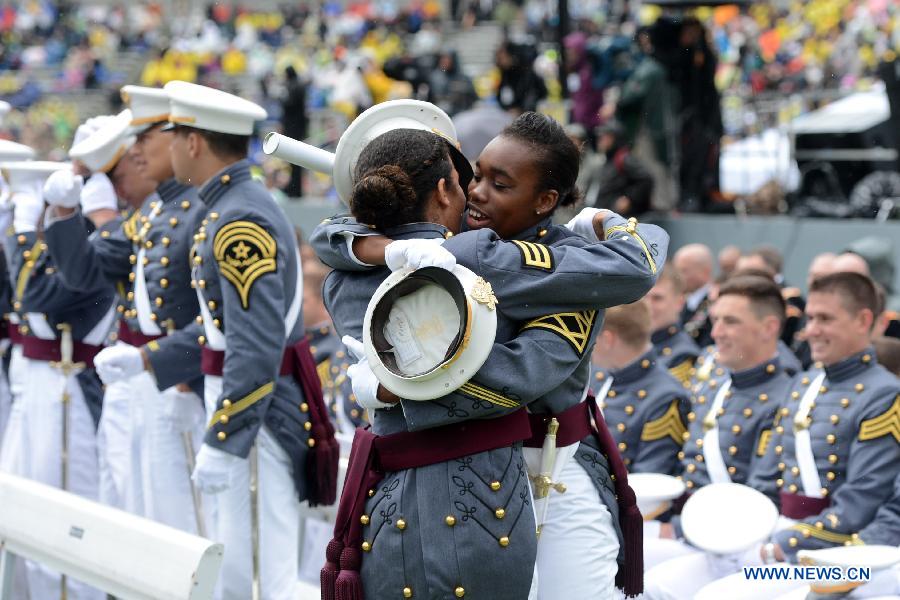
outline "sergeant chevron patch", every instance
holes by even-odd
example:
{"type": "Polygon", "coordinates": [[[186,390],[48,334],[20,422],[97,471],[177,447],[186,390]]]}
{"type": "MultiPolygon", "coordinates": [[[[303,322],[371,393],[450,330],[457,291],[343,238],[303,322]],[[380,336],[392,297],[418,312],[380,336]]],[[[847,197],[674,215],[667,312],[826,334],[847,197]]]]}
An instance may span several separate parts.
{"type": "Polygon", "coordinates": [[[575,312],[551,314],[528,322],[522,329],[540,328],[547,329],[562,337],[569,342],[580,356],[585,352],[589,340],[592,327],[596,317],[596,310],[575,312]]]}
{"type": "Polygon", "coordinates": [[[249,309],[249,295],[254,282],[266,273],[274,272],[277,268],[276,259],[277,244],[274,238],[258,224],[248,221],[234,221],[223,226],[216,234],[214,242],[214,255],[223,276],[234,285],[240,297],[243,309],[249,309]]]}
{"type": "Polygon", "coordinates": [[[865,441],[875,439],[887,435],[893,435],[896,441],[900,443],[900,395],[897,395],[891,408],[879,416],[863,421],[860,427],[859,437],[859,441],[865,441]]]}
{"type": "Polygon", "coordinates": [[[664,414],[659,418],[645,424],[641,436],[641,441],[654,441],[670,437],[680,446],[683,442],[683,435],[687,430],[681,418],[678,400],[674,400],[664,414]]]}
{"type": "Polygon", "coordinates": [[[545,245],[517,240],[512,241],[518,248],[522,257],[522,267],[531,268],[552,272],[555,267],[553,256],[549,249],[545,245]]]}

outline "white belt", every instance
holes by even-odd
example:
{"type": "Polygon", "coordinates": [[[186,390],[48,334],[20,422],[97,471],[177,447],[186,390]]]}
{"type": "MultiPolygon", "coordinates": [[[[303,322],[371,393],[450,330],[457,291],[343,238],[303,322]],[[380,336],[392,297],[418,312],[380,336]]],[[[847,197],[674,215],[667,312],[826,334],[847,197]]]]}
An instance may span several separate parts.
{"type": "Polygon", "coordinates": [[[822,485],[812,448],[811,439],[807,421],[812,405],[818,396],[821,386],[826,376],[824,370],[813,380],[801,399],[800,403],[794,418],[795,455],[800,473],[801,481],[805,495],[814,498],[821,498],[822,485]]]}
{"type": "Polygon", "coordinates": [[[607,397],[613,383],[615,379],[611,376],[607,376],[607,377],[597,394],[596,399],[597,405],[600,409],[602,414],[604,413],[603,408],[603,404],[607,397]]]}
{"type": "Polygon", "coordinates": [[[138,252],[135,272],[134,299],[138,322],[142,334],[149,336],[158,336],[164,334],[158,324],[150,318],[153,312],[147,288],[144,272],[144,267],[143,263],[146,252],[145,248],[141,247],[138,252]]]}
{"type": "Polygon", "coordinates": [[[731,379],[727,378],[722,384],[704,420],[704,427],[708,427],[703,439],[703,454],[709,476],[712,483],[730,483],[731,479],[723,458],[719,441],[718,414],[724,403],[725,398],[731,386],[731,379]]]}

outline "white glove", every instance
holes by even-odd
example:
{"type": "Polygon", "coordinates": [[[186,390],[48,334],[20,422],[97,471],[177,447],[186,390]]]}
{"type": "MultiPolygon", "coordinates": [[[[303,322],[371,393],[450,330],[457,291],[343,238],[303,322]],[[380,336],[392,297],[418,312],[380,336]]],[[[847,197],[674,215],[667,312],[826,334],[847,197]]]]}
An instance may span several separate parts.
{"type": "Polygon", "coordinates": [[[389,408],[394,405],[378,401],[377,396],[379,382],[368,363],[364,350],[363,344],[351,336],[343,336],[342,341],[351,355],[358,361],[347,369],[347,374],[351,381],[351,386],[357,402],[362,407],[371,410],[389,408]]]}
{"type": "Polygon", "coordinates": [[[80,198],[82,212],[85,216],[97,210],[106,209],[117,210],[118,206],[118,201],[116,192],[111,181],[105,173],[94,173],[90,177],[84,184],[80,198]]]}
{"type": "Polygon", "coordinates": [[[182,432],[187,431],[192,431],[196,426],[201,404],[201,401],[194,392],[180,392],[173,386],[162,395],[162,418],[166,420],[174,431],[182,432]]]}
{"type": "Polygon", "coordinates": [[[43,187],[43,195],[45,200],[49,205],[64,208],[74,209],[79,206],[84,180],[82,176],[76,175],[69,169],[56,171],[49,176],[43,187]]]}
{"type": "Polygon", "coordinates": [[[44,207],[44,203],[40,195],[36,194],[20,192],[13,193],[14,210],[13,225],[15,233],[26,233],[36,231],[38,222],[41,216],[44,207]]]}
{"type": "Polygon", "coordinates": [[[605,211],[602,209],[587,207],[582,209],[579,213],[568,222],[565,227],[589,241],[594,242],[599,241],[593,223],[595,215],[605,211]]]}
{"type": "Polygon", "coordinates": [[[416,269],[427,267],[437,267],[447,270],[452,270],[456,264],[456,258],[448,251],[441,247],[444,241],[441,237],[434,239],[418,239],[393,241],[385,247],[385,263],[392,272],[406,267],[416,269]]]}
{"type": "Polygon", "coordinates": [[[117,345],[105,348],[94,357],[94,365],[97,373],[103,382],[107,385],[130,378],[145,371],[141,351],[136,347],[125,344],[117,344],[117,345]]]}
{"type": "Polygon", "coordinates": [[[191,477],[199,490],[204,493],[212,495],[224,491],[230,487],[231,473],[239,466],[242,459],[204,443],[197,454],[194,470],[191,477]]]}

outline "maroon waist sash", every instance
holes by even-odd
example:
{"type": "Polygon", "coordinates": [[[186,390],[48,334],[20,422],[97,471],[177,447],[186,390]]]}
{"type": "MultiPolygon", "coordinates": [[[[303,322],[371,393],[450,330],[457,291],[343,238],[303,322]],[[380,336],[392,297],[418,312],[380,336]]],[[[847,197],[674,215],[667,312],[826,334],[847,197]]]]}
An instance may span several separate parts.
{"type": "Polygon", "coordinates": [[[119,323],[117,339],[122,342],[135,347],[140,347],[145,345],[150,342],[165,337],[162,335],[148,336],[139,331],[134,331],[129,328],[125,320],[120,320],[119,323]]]}
{"type": "Polygon", "coordinates": [[[13,345],[21,345],[24,337],[19,330],[19,325],[8,322],[6,330],[10,340],[13,345]]]}
{"type": "Polygon", "coordinates": [[[557,438],[557,447],[567,446],[580,441],[589,435],[593,435],[602,454],[607,458],[615,490],[619,512],[619,521],[624,543],[624,563],[617,573],[616,584],[628,596],[635,596],[643,592],[643,520],[633,491],[627,482],[627,471],[616,444],[608,429],[594,397],[590,394],[586,401],[573,406],[559,414],[535,414],[529,415],[533,436],[524,442],[525,447],[542,448],[550,418],[556,418],[559,423],[557,438]]]}
{"type": "Polygon", "coordinates": [[[386,472],[422,467],[512,445],[531,436],[529,419],[523,408],[508,415],[493,419],[467,421],[416,432],[405,432],[379,437],[369,430],[356,429],[349,459],[349,464],[335,522],[333,539],[329,542],[326,552],[327,561],[320,574],[322,598],[326,600],[362,600],[363,594],[359,570],[361,566],[362,518],[369,490],[376,486],[386,472]]]}
{"type": "Polygon", "coordinates": [[[812,516],[817,515],[830,506],[831,502],[829,497],[821,498],[816,498],[794,493],[781,491],[779,494],[781,507],[781,514],[786,517],[799,520],[812,516]]]}
{"type": "MultiPolygon", "coordinates": [[[[305,478],[308,503],[312,506],[334,504],[337,494],[337,478],[340,449],[324,400],[315,362],[310,351],[308,339],[304,338],[294,345],[285,348],[278,374],[284,376],[291,375],[300,386],[309,410],[310,434],[310,450],[306,453],[305,478]]],[[[201,354],[201,370],[206,375],[222,376],[224,366],[225,352],[203,347],[201,354]]]]}
{"type": "MultiPolygon", "coordinates": [[[[31,336],[22,336],[23,356],[35,360],[60,362],[62,359],[59,339],[47,340],[31,336]]],[[[96,346],[77,341],[73,341],[73,362],[84,362],[87,368],[93,368],[93,359],[104,347],[96,346]]]]}

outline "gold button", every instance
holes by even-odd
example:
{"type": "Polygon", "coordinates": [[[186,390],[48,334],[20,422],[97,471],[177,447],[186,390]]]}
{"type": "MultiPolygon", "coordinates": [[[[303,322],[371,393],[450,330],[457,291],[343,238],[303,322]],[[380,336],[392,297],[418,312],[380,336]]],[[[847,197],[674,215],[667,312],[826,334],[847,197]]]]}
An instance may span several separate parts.
{"type": "Polygon", "coordinates": [[[160,258],[160,264],[165,267],[169,265],[170,261],[168,257],[164,256],[160,258]]]}
{"type": "Polygon", "coordinates": [[[745,408],[743,411],[743,415],[748,418],[752,416],[753,412],[751,408],[745,408]]]}
{"type": "Polygon", "coordinates": [[[460,586],[455,588],[454,593],[457,598],[463,598],[465,595],[465,589],[460,586]]]}
{"type": "Polygon", "coordinates": [[[702,395],[698,397],[697,400],[700,404],[704,404],[706,401],[706,397],[702,395]]]}
{"type": "Polygon", "coordinates": [[[733,456],[737,454],[738,448],[735,446],[730,446],[728,449],[729,454],[733,456]]]}
{"type": "Polygon", "coordinates": [[[228,399],[224,399],[222,403],[224,409],[225,408],[229,408],[232,406],[232,402],[228,399]]]}
{"type": "Polygon", "coordinates": [[[500,490],[502,484],[498,481],[491,481],[490,486],[491,490],[496,491],[500,490]]]}
{"type": "Polygon", "coordinates": [[[798,467],[796,466],[795,466],[791,468],[791,473],[795,476],[799,475],[800,471],[798,467]]]}
{"type": "Polygon", "coordinates": [[[864,354],[862,357],[862,362],[867,364],[867,363],[871,362],[872,357],[868,354],[864,354]]]}
{"type": "Polygon", "coordinates": [[[802,532],[802,536],[805,538],[807,538],[811,537],[811,532],[807,530],[803,530],[802,532]]]}
{"type": "Polygon", "coordinates": [[[618,445],[618,447],[620,451],[625,451],[627,448],[627,444],[624,442],[620,442],[618,445]]]}
{"type": "Polygon", "coordinates": [[[25,235],[21,235],[17,236],[17,243],[20,245],[24,245],[27,241],[27,239],[25,235]]]}
{"type": "Polygon", "coordinates": [[[202,256],[196,255],[193,260],[193,264],[196,265],[202,265],[203,260],[202,256]]]}
{"type": "Polygon", "coordinates": [[[834,472],[828,471],[826,475],[826,479],[829,481],[833,481],[836,477],[836,475],[834,472]]]}
{"type": "Polygon", "coordinates": [[[699,438],[695,440],[695,442],[698,448],[702,448],[704,443],[702,438],[699,438]]]}
{"type": "Polygon", "coordinates": [[[618,423],[616,427],[617,429],[620,433],[625,431],[626,429],[626,425],[625,427],[624,423],[618,423]]]}
{"type": "Polygon", "coordinates": [[[163,305],[164,301],[162,297],[156,297],[154,301],[154,302],[157,307],[161,307],[163,305]]]}
{"type": "Polygon", "coordinates": [[[697,462],[704,462],[704,458],[702,454],[698,454],[694,457],[697,462]]]}
{"type": "Polygon", "coordinates": [[[784,471],[786,467],[785,463],[781,462],[779,462],[777,467],[779,471],[784,471]]]}
{"type": "Polygon", "coordinates": [[[396,525],[397,529],[401,530],[401,531],[405,530],[407,524],[405,520],[401,518],[397,520],[396,525]]]}
{"type": "Polygon", "coordinates": [[[228,424],[229,420],[229,419],[228,415],[224,415],[224,414],[220,416],[219,421],[220,423],[224,425],[228,424]]]}
{"type": "Polygon", "coordinates": [[[822,497],[826,497],[827,496],[829,492],[828,489],[827,489],[823,487],[823,488],[820,489],[820,493],[822,497]]]}
{"type": "Polygon", "coordinates": [[[694,482],[692,481],[686,481],[685,484],[686,488],[691,489],[694,487],[694,482]]]}
{"type": "Polygon", "coordinates": [[[363,514],[362,516],[361,514],[360,520],[361,524],[365,526],[370,524],[370,517],[367,515],[363,514]]]}
{"type": "Polygon", "coordinates": [[[769,374],[771,374],[775,372],[776,368],[773,364],[770,364],[766,366],[766,372],[769,374]]]}
{"type": "Polygon", "coordinates": [[[784,431],[784,427],[780,425],[775,428],[777,434],[782,434],[784,431]]]}
{"type": "Polygon", "coordinates": [[[305,413],[308,412],[309,408],[307,403],[303,402],[300,406],[300,410],[305,413]]]}
{"type": "Polygon", "coordinates": [[[306,431],[310,431],[312,427],[311,422],[308,421],[304,423],[304,430],[306,431]]]}
{"type": "Polygon", "coordinates": [[[209,218],[214,221],[218,219],[219,218],[219,214],[216,212],[213,212],[209,213],[209,218]]]}
{"type": "Polygon", "coordinates": [[[454,516],[453,515],[449,515],[445,517],[445,523],[446,525],[451,527],[455,526],[456,522],[456,520],[454,516]]]}
{"type": "Polygon", "coordinates": [[[677,455],[678,460],[683,460],[685,456],[685,454],[683,451],[679,451],[677,455]]]}
{"type": "Polygon", "coordinates": [[[494,511],[495,517],[495,518],[499,519],[503,519],[505,516],[505,510],[502,508],[498,508],[494,511]]]}
{"type": "Polygon", "coordinates": [[[409,587],[404,587],[403,590],[403,594],[404,598],[411,598],[413,597],[413,593],[411,588],[409,587]]]}
{"type": "Polygon", "coordinates": [[[187,210],[190,208],[190,201],[186,200],[181,201],[181,205],[182,209],[187,210]]]}
{"type": "Polygon", "coordinates": [[[664,347],[662,350],[662,354],[666,356],[667,356],[671,355],[672,351],[671,348],[667,347],[664,347]]]}
{"type": "Polygon", "coordinates": [[[696,414],[692,411],[687,414],[687,418],[689,422],[694,422],[696,418],[696,414]]]}
{"type": "Polygon", "coordinates": [[[221,323],[219,319],[213,319],[213,323],[216,328],[221,328],[221,323]]]}
{"type": "Polygon", "coordinates": [[[827,386],[823,386],[825,385],[821,386],[819,391],[821,395],[827,393],[827,386]]]}
{"type": "Polygon", "coordinates": [[[796,493],[798,490],[798,489],[797,485],[793,484],[792,483],[789,487],[789,491],[792,493],[796,493]]]}
{"type": "Polygon", "coordinates": [[[732,426],[732,432],[736,435],[740,434],[741,430],[741,428],[739,425],[736,425],[732,426]]]}
{"type": "Polygon", "coordinates": [[[839,460],[837,455],[833,454],[832,454],[828,456],[828,459],[829,463],[833,464],[837,464],[838,460],[839,460]]]}
{"type": "Polygon", "coordinates": [[[600,380],[601,380],[604,378],[604,374],[601,372],[597,372],[595,375],[595,379],[600,380]]]}
{"type": "Polygon", "coordinates": [[[614,398],[617,396],[617,392],[614,390],[610,390],[607,395],[608,395],[609,398],[614,398]]]}
{"type": "Polygon", "coordinates": [[[850,402],[848,398],[845,398],[841,399],[841,405],[844,409],[845,408],[849,407],[850,402]]]}
{"type": "Polygon", "coordinates": [[[151,321],[157,322],[156,321],[158,320],[158,316],[156,313],[152,313],[150,316],[151,321]]]}
{"type": "Polygon", "coordinates": [[[797,546],[799,542],[797,538],[793,537],[789,538],[789,546],[793,548],[797,546]]]}
{"type": "Polygon", "coordinates": [[[153,243],[151,240],[147,240],[144,245],[146,249],[152,249],[153,247],[153,243]]]}
{"type": "Polygon", "coordinates": [[[314,447],[316,443],[315,439],[311,438],[309,438],[307,443],[310,448],[312,448],[314,447]]]}
{"type": "Polygon", "coordinates": [[[366,541],[364,541],[361,546],[362,550],[365,552],[370,552],[372,547],[370,542],[366,541]]]}
{"type": "Polygon", "coordinates": [[[206,340],[205,336],[201,335],[202,336],[198,336],[197,340],[200,345],[205,345],[206,341],[206,340]]]}
{"type": "Polygon", "coordinates": [[[217,439],[220,441],[225,441],[227,437],[227,434],[224,432],[219,432],[217,435],[217,439]]]}
{"type": "Polygon", "coordinates": [[[831,415],[830,420],[833,425],[837,425],[839,423],[839,419],[838,415],[831,415]]]}
{"type": "Polygon", "coordinates": [[[800,395],[798,391],[795,391],[791,392],[791,398],[793,399],[797,399],[801,396],[800,395]]]}
{"type": "Polygon", "coordinates": [[[645,369],[649,368],[650,364],[650,361],[647,359],[645,359],[641,361],[641,367],[645,369]]]}
{"type": "Polygon", "coordinates": [[[637,396],[642,399],[646,397],[647,396],[647,392],[644,390],[640,390],[637,392],[637,396]]]}
{"type": "Polygon", "coordinates": [[[498,542],[501,547],[507,547],[509,544],[509,538],[506,536],[502,536],[504,537],[499,538],[498,542]]]}
{"type": "Polygon", "coordinates": [[[775,447],[775,451],[776,455],[778,455],[782,454],[783,450],[783,447],[779,445],[775,447]]]}
{"type": "Polygon", "coordinates": [[[624,410],[627,415],[632,415],[634,412],[634,407],[630,405],[627,405],[624,410]]]}
{"type": "Polygon", "coordinates": [[[164,278],[162,278],[159,283],[162,288],[165,289],[168,287],[169,283],[168,279],[164,278]]]}
{"type": "Polygon", "coordinates": [[[170,238],[166,236],[161,239],[161,243],[166,247],[170,246],[171,240],[170,238]]]}
{"type": "Polygon", "coordinates": [[[207,303],[210,310],[216,310],[217,306],[216,302],[213,300],[209,300],[208,303],[207,303]]]}
{"type": "Polygon", "coordinates": [[[195,319],[195,321],[198,325],[202,325],[203,324],[203,320],[202,316],[198,315],[195,319]]]}
{"type": "Polygon", "coordinates": [[[784,480],[780,478],[776,480],[776,486],[780,488],[781,487],[783,486],[784,482],[784,480]]]}
{"type": "Polygon", "coordinates": [[[229,174],[225,174],[221,176],[220,181],[223,185],[229,184],[231,179],[229,174]]]}
{"type": "Polygon", "coordinates": [[[686,441],[690,438],[690,432],[686,431],[682,433],[682,438],[685,442],[686,441]]]}
{"type": "Polygon", "coordinates": [[[860,383],[859,383],[855,385],[854,388],[856,392],[862,392],[865,388],[864,384],[860,383]]]}
{"type": "Polygon", "coordinates": [[[763,393],[759,395],[758,399],[762,402],[766,402],[768,399],[769,398],[767,394],[763,393]]]}
{"type": "Polygon", "coordinates": [[[369,497],[373,497],[375,495],[375,491],[374,489],[370,489],[369,491],[368,489],[368,495],[369,497]]]}
{"type": "Polygon", "coordinates": [[[686,471],[689,473],[694,473],[696,470],[696,465],[692,463],[691,463],[686,466],[686,471]]]}
{"type": "Polygon", "coordinates": [[[172,228],[173,227],[177,226],[178,222],[178,219],[175,217],[173,217],[169,219],[169,224],[172,228]]]}
{"type": "Polygon", "coordinates": [[[206,287],[206,281],[203,279],[201,279],[197,281],[197,285],[202,289],[205,289],[206,287]]]}
{"type": "Polygon", "coordinates": [[[729,466],[728,469],[727,468],[729,474],[732,475],[736,474],[736,467],[732,466],[729,466]]]}
{"type": "Polygon", "coordinates": [[[118,305],[116,309],[119,314],[124,313],[125,309],[126,308],[122,305],[118,305]]]}
{"type": "Polygon", "coordinates": [[[826,436],[826,440],[829,444],[833,444],[832,445],[836,443],[836,436],[833,434],[829,434],[826,436]]]}
{"type": "Polygon", "coordinates": [[[136,278],[136,274],[134,272],[130,272],[128,278],[129,282],[134,282],[136,278]]]}
{"type": "Polygon", "coordinates": [[[129,291],[126,296],[126,300],[130,302],[134,300],[134,293],[133,291],[129,291]]]}
{"type": "Polygon", "coordinates": [[[803,377],[801,381],[801,384],[804,385],[809,385],[810,381],[811,380],[807,377],[803,377]]]}

